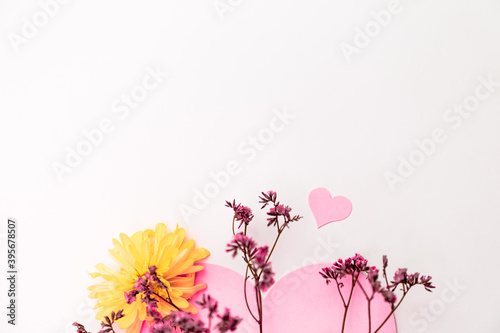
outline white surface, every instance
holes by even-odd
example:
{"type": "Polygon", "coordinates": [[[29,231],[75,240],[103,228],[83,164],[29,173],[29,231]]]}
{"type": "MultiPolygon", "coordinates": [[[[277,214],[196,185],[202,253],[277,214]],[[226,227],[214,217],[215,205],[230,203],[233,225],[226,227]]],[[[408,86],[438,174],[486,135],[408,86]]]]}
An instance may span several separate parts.
{"type": "MultiPolygon", "coordinates": [[[[231,214],[223,200],[235,198],[258,210],[258,192],[275,188],[281,200],[305,217],[285,234],[273,261],[278,276],[313,261],[315,249],[328,238],[339,246],[328,256],[320,256],[326,263],[359,252],[379,266],[381,254],[388,253],[392,270],[400,266],[435,276],[436,293],[413,292],[397,314],[400,332],[498,332],[500,325],[498,305],[499,291],[492,279],[500,273],[497,265],[500,186],[500,86],[456,130],[442,118],[447,110],[475,93],[481,77],[500,81],[500,3],[493,1],[403,1],[390,23],[348,62],[341,50],[342,43],[353,43],[357,26],[361,29],[374,20],[370,12],[387,8],[388,1],[231,1],[233,9],[220,18],[211,1],[70,1],[16,52],[8,40],[9,33],[21,34],[24,16],[30,19],[41,9],[37,1],[4,0],[0,4],[0,153],[3,158],[0,167],[0,234],[6,231],[7,216],[19,220],[19,293],[18,326],[12,328],[1,314],[0,332],[66,333],[73,320],[91,323],[86,287],[93,282],[87,275],[99,261],[107,261],[112,237],[151,227],[161,220],[173,229],[178,221],[198,243],[211,251],[210,261],[240,270],[242,266],[224,252],[229,239],[231,214]],[[310,190],[320,186],[351,199],[355,208],[349,220],[317,229],[306,200],[310,190]],[[417,147],[414,141],[429,138],[435,128],[442,128],[448,139],[393,192],[383,176],[387,172],[397,172],[399,155],[407,158],[417,147]],[[191,205],[195,191],[211,181],[210,172],[219,172],[235,159],[242,169],[199,214],[186,221],[178,210],[182,204],[191,205]],[[81,131],[94,129],[107,117],[115,128],[59,183],[52,163],[64,163],[67,145],[73,148],[85,138],[81,131]],[[170,75],[122,120],[113,110],[113,102],[143,82],[147,69],[158,67],[170,75]],[[296,117],[254,156],[237,149],[268,126],[277,110],[285,109],[296,117]],[[449,304],[438,300],[453,296],[446,284],[456,280],[465,287],[449,304]],[[419,312],[427,308],[432,316],[425,320],[419,312]]],[[[265,226],[263,212],[250,231],[263,244],[274,237],[265,226]]],[[[0,279],[0,301],[6,301],[6,280],[0,279]]],[[[1,258],[5,258],[5,239],[2,243],[1,258]]]]}

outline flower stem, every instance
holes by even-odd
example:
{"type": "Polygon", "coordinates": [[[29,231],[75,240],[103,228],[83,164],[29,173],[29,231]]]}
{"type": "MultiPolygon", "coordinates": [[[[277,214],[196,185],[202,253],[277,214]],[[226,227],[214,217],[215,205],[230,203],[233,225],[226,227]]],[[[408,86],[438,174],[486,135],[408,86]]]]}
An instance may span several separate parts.
{"type": "Polygon", "coordinates": [[[375,333],[377,333],[388,320],[391,316],[396,310],[402,302],[408,292],[408,290],[403,290],[403,292],[404,292],[402,297],[398,303],[392,310],[382,323],[374,332],[375,333]]]}
{"type": "Polygon", "coordinates": [[[358,275],[356,277],[354,276],[355,272],[352,276],[351,284],[352,282],[352,284],[348,301],[346,306],[345,307],[344,315],[343,319],[342,328],[342,333],[344,333],[347,315],[348,310],[352,297],[353,291],[359,277],[359,272],[358,275]]]}
{"type": "MultiPolygon", "coordinates": [[[[284,229],[284,224],[283,226],[278,228],[278,234],[272,247],[271,250],[268,255],[266,259],[265,264],[267,264],[268,263],[280,237],[284,229]]],[[[261,271],[258,277],[260,278],[261,274],[262,276],[263,271],[261,271]]]]}
{"type": "Polygon", "coordinates": [[[344,307],[346,307],[346,304],[342,293],[341,292],[339,283],[337,279],[335,279],[335,281],[337,285],[337,289],[341,297],[344,307]]]}
{"type": "Polygon", "coordinates": [[[235,228],[234,224],[236,216],[233,216],[232,227],[232,231],[234,237],[235,234],[235,228]]]}
{"type": "Polygon", "coordinates": [[[369,329],[368,333],[371,333],[371,300],[373,299],[369,299],[368,302],[368,319],[369,329]]]}
{"type": "Polygon", "coordinates": [[[262,308],[262,297],[259,285],[255,287],[255,292],[257,301],[258,313],[259,318],[258,322],[259,326],[259,332],[262,333],[263,331],[263,327],[262,308]]]}
{"type": "MultiPolygon", "coordinates": [[[[247,261],[247,266],[245,274],[244,287],[244,296],[246,305],[249,312],[253,318],[256,322],[260,322],[259,321],[253,313],[250,307],[248,302],[247,291],[247,281],[249,277],[248,275],[248,271],[250,267],[250,265],[247,261]]],[[[245,255],[246,257],[246,254],[245,255]]]]}
{"type": "Polygon", "coordinates": [[[167,290],[167,295],[168,299],[163,298],[163,297],[156,293],[152,293],[162,300],[176,308],[179,311],[183,311],[175,305],[172,301],[168,292],[167,290]]]}
{"type": "MultiPolygon", "coordinates": [[[[383,274],[385,281],[387,289],[388,287],[389,289],[389,283],[386,271],[386,267],[383,267],[383,274]]],[[[391,303],[391,309],[394,310],[394,305],[395,304],[391,303]]]]}
{"type": "Polygon", "coordinates": [[[369,329],[368,333],[371,333],[371,301],[373,300],[375,293],[375,292],[372,288],[372,294],[370,298],[367,293],[359,280],[359,278],[357,282],[360,288],[365,296],[366,299],[368,304],[368,321],[369,329]]]}

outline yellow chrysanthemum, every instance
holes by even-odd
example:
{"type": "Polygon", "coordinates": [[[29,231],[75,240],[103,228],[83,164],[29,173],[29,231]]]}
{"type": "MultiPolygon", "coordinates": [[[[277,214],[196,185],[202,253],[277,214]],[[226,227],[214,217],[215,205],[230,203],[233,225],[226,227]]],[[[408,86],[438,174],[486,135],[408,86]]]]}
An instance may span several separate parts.
{"type": "MultiPolygon", "coordinates": [[[[122,233],[120,237],[121,242],[113,238],[114,247],[110,252],[113,258],[121,267],[119,271],[113,270],[102,264],[95,265],[98,272],[89,274],[94,278],[101,277],[105,280],[88,288],[91,292],[89,297],[98,300],[94,309],[98,309],[96,318],[101,321],[113,311],[117,312],[122,309],[125,316],[118,321],[121,328],[126,329],[126,333],[138,333],[144,320],[149,319],[146,313],[146,306],[140,299],[139,294],[137,300],[131,304],[126,303],[124,294],[133,290],[134,283],[147,272],[150,266],[157,266],[156,272],[161,280],[168,288],[168,293],[173,304],[184,312],[197,313],[197,309],[188,300],[199,291],[206,288],[205,284],[194,285],[195,273],[203,269],[201,265],[194,265],[195,262],[207,257],[210,253],[205,248],[195,248],[194,241],[185,239],[185,230],[177,227],[174,232],[167,232],[165,224],[159,223],[154,230],[149,229],[135,233],[130,237],[122,233]]],[[[173,306],[159,299],[158,310],[164,315],[176,310],[173,306]]]]}

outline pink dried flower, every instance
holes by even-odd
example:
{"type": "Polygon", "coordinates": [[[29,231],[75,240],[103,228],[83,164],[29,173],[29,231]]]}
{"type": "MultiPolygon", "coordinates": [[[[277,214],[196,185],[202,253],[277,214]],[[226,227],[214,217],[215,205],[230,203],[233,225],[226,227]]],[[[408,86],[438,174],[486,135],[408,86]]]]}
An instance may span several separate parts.
{"type": "Polygon", "coordinates": [[[325,267],[319,272],[322,277],[326,279],[326,283],[327,285],[333,280],[337,281],[337,280],[339,276],[338,271],[332,267],[325,267]]]}
{"type": "Polygon", "coordinates": [[[382,258],[383,264],[383,268],[387,268],[388,264],[388,260],[387,255],[383,255],[383,260],[382,258]]]}
{"type": "Polygon", "coordinates": [[[230,332],[236,331],[237,327],[242,320],[243,319],[236,316],[232,317],[230,311],[227,307],[223,315],[217,315],[221,320],[217,325],[216,327],[219,331],[221,333],[225,333],[229,331],[232,331],[230,332]]]}
{"type": "Polygon", "coordinates": [[[204,309],[208,309],[209,313],[208,315],[209,319],[213,318],[214,314],[217,313],[218,309],[218,302],[209,295],[203,294],[202,296],[202,300],[201,302],[197,301],[197,305],[198,304],[204,309]]]}
{"type": "MultiPolygon", "coordinates": [[[[181,332],[190,333],[207,333],[210,331],[209,328],[206,328],[204,323],[199,320],[195,320],[189,315],[180,311],[175,312],[171,312],[170,317],[170,326],[178,328],[181,332]]],[[[165,329],[165,323],[160,323],[156,329],[155,325],[153,328],[153,333],[164,333],[159,329],[165,329]]],[[[171,333],[166,331],[164,332],[171,333]]]]}
{"type": "Polygon", "coordinates": [[[268,252],[268,246],[261,246],[263,247],[259,247],[256,252],[254,258],[255,263],[258,268],[262,268],[266,263],[268,252]]]}
{"type": "Polygon", "coordinates": [[[136,297],[139,292],[137,290],[133,290],[127,293],[126,291],[124,294],[125,299],[127,304],[131,304],[136,301],[136,297]]]}
{"type": "Polygon", "coordinates": [[[337,271],[340,278],[344,277],[346,275],[353,275],[356,273],[364,272],[368,270],[367,264],[367,260],[361,255],[356,253],[355,257],[347,258],[345,261],[341,259],[334,263],[333,268],[337,271]]]}
{"type": "Polygon", "coordinates": [[[395,303],[397,300],[397,296],[387,287],[382,289],[380,291],[386,302],[391,303],[395,303]]]}
{"type": "Polygon", "coordinates": [[[244,253],[248,253],[249,255],[253,255],[255,251],[256,247],[256,245],[255,241],[251,238],[247,236],[246,237],[243,233],[239,233],[232,237],[233,238],[231,242],[227,244],[227,247],[226,252],[231,252],[233,257],[233,258],[237,255],[238,251],[242,251],[244,253]]]}
{"type": "Polygon", "coordinates": [[[261,290],[265,292],[266,291],[271,287],[274,285],[275,281],[274,282],[274,277],[275,273],[273,272],[271,267],[271,263],[269,261],[262,270],[262,274],[261,279],[259,282],[259,286],[261,290]]]}
{"type": "Polygon", "coordinates": [[[279,221],[278,219],[280,216],[283,217],[283,225],[287,227],[289,227],[288,223],[300,220],[302,216],[297,215],[292,218],[290,215],[290,211],[292,210],[289,206],[285,206],[281,204],[277,203],[275,207],[271,207],[268,213],[266,214],[270,217],[266,220],[268,221],[268,226],[275,225],[277,225],[279,221]]]}
{"type": "Polygon", "coordinates": [[[379,280],[378,281],[379,274],[379,270],[374,266],[373,266],[369,268],[367,274],[367,278],[372,287],[372,290],[375,292],[379,292],[381,288],[381,284],[379,280]]]}
{"type": "Polygon", "coordinates": [[[394,276],[394,280],[390,286],[389,286],[393,292],[399,284],[404,285],[404,288],[407,290],[416,285],[423,285],[426,291],[432,292],[431,288],[432,289],[436,287],[431,283],[432,276],[420,276],[419,272],[412,274],[408,274],[406,268],[401,268],[396,271],[394,276]]]}
{"type": "Polygon", "coordinates": [[[430,292],[432,292],[432,290],[429,290],[435,288],[434,284],[433,286],[431,281],[432,277],[433,276],[428,276],[422,275],[424,276],[421,276],[419,284],[423,285],[426,290],[430,292]]]}
{"type": "Polygon", "coordinates": [[[247,225],[251,222],[254,216],[250,208],[242,205],[240,204],[236,204],[234,199],[233,202],[226,201],[226,206],[232,208],[234,212],[234,219],[240,223],[238,227],[239,229],[243,224],[247,225]]]}
{"type": "Polygon", "coordinates": [[[270,203],[276,204],[277,195],[275,191],[268,191],[267,193],[263,192],[261,194],[263,195],[258,198],[261,199],[259,202],[265,204],[260,208],[262,209],[264,208],[270,203]]]}
{"type": "Polygon", "coordinates": [[[400,268],[395,272],[393,284],[406,283],[407,279],[407,269],[405,268],[400,268]]]}

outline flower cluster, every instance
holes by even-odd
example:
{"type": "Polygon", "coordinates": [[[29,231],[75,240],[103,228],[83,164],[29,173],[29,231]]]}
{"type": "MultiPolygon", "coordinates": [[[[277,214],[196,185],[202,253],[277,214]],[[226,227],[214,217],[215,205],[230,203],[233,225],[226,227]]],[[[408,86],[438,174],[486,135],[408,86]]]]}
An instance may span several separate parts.
{"type": "Polygon", "coordinates": [[[249,311],[254,320],[258,323],[260,330],[262,333],[263,304],[262,292],[266,291],[275,283],[274,278],[275,274],[272,269],[270,259],[278,241],[285,227],[289,227],[289,223],[300,220],[302,217],[298,215],[291,217],[290,213],[292,209],[288,206],[281,204],[277,199],[277,195],[275,191],[261,192],[259,203],[263,203],[262,210],[269,205],[270,209],[267,213],[267,226],[276,226],[277,234],[274,244],[270,251],[268,246],[259,246],[251,237],[247,236],[247,229],[254,216],[250,208],[236,203],[236,201],[226,201],[226,206],[233,209],[233,238],[227,246],[226,251],[231,253],[234,259],[240,253],[246,264],[245,280],[244,291],[246,304],[249,311]],[[256,292],[257,314],[253,313],[249,305],[246,292],[246,285],[249,278],[253,279],[256,292]],[[238,230],[244,225],[243,231],[239,233],[235,233],[235,222],[239,222],[238,230]]]}
{"type": "Polygon", "coordinates": [[[124,297],[127,303],[130,304],[137,301],[137,295],[142,293],[141,301],[146,304],[146,311],[149,316],[157,320],[162,317],[158,309],[158,304],[160,300],[162,300],[176,308],[178,310],[180,310],[172,301],[170,294],[169,289],[156,273],[157,267],[155,266],[150,266],[144,276],[138,278],[134,285],[134,290],[124,293],[124,297]]]}
{"type": "Polygon", "coordinates": [[[371,267],[370,267],[367,273],[367,279],[369,282],[371,286],[373,293],[379,293],[383,296],[385,301],[392,304],[396,302],[397,301],[397,297],[387,286],[383,287],[381,282],[378,280],[379,276],[379,269],[374,266],[373,266],[371,267]]]}
{"type": "Polygon", "coordinates": [[[333,268],[338,272],[340,278],[346,275],[353,275],[356,273],[364,272],[368,270],[368,261],[361,255],[356,253],[354,257],[348,258],[344,260],[340,259],[333,264],[333,268]]]}
{"type": "Polygon", "coordinates": [[[233,209],[234,213],[234,219],[240,223],[238,227],[239,229],[243,224],[247,225],[251,222],[254,216],[250,208],[242,205],[240,204],[236,204],[235,200],[233,200],[233,202],[226,201],[226,207],[229,207],[233,209]]]}
{"type": "Polygon", "coordinates": [[[434,287],[431,281],[432,277],[423,275],[421,277],[419,272],[412,274],[408,274],[406,268],[401,268],[396,271],[393,281],[389,287],[394,290],[399,285],[404,285],[404,289],[408,290],[412,287],[419,284],[423,286],[427,291],[431,292],[434,287]]]}
{"type": "Polygon", "coordinates": [[[252,267],[253,277],[255,281],[255,286],[259,288],[262,291],[267,291],[274,283],[274,276],[275,274],[272,269],[271,262],[268,261],[268,254],[269,250],[267,246],[258,247],[255,241],[242,233],[237,233],[233,238],[231,242],[227,244],[226,252],[232,252],[233,259],[240,251],[245,262],[251,267],[252,267]]]}
{"type": "Polygon", "coordinates": [[[151,320],[153,308],[157,308],[161,315],[166,316],[172,311],[197,312],[196,307],[189,302],[193,295],[207,286],[203,283],[195,284],[195,274],[204,267],[195,263],[207,257],[209,253],[206,249],[195,247],[195,241],[187,238],[185,230],[177,227],[174,231],[168,231],[166,226],[162,223],[157,223],[156,228],[137,232],[129,236],[125,234],[120,234],[119,240],[113,239],[114,248],[109,252],[120,265],[119,269],[113,269],[101,264],[96,265],[97,272],[89,274],[94,278],[103,278],[100,282],[89,287],[90,293],[89,297],[97,300],[97,319],[101,321],[112,311],[123,310],[124,318],[117,320],[120,328],[126,329],[126,333],[137,333],[142,326],[143,322],[151,320]],[[146,290],[149,294],[143,295],[146,290]]]}
{"type": "MultiPolygon", "coordinates": [[[[165,316],[161,315],[157,308],[157,302],[151,301],[146,301],[148,304],[148,312],[152,318],[151,322],[152,326],[151,329],[152,333],[175,333],[179,332],[186,333],[210,333],[212,326],[212,320],[215,316],[220,319],[215,328],[220,333],[234,332],[243,319],[236,316],[232,316],[230,310],[226,308],[222,315],[218,315],[218,302],[209,295],[203,294],[201,302],[197,302],[203,309],[208,309],[208,325],[198,319],[195,320],[192,315],[182,311],[172,311],[169,315],[165,316]]],[[[101,324],[103,328],[99,333],[115,333],[112,326],[115,321],[124,317],[122,310],[117,313],[112,312],[111,317],[105,317],[105,321],[101,324]]],[[[141,294],[149,295],[152,286],[151,282],[157,283],[153,277],[154,269],[150,269],[151,275],[145,280],[137,284],[141,294]]],[[[77,327],[77,333],[89,333],[82,324],[76,323],[72,324],[77,327]]],[[[128,296],[132,302],[137,295],[131,292],[128,296]]]]}
{"type": "Polygon", "coordinates": [[[319,273],[326,281],[327,285],[334,281],[336,282],[337,288],[344,305],[344,319],[342,327],[342,332],[344,332],[345,322],[348,309],[350,304],[352,292],[357,284],[365,296],[368,303],[369,327],[369,332],[371,332],[371,327],[370,304],[376,294],[381,294],[386,302],[390,303],[392,310],[383,322],[374,332],[378,332],[398,307],[410,289],[417,284],[422,284],[427,291],[431,291],[433,287],[430,276],[420,276],[419,272],[412,274],[408,274],[406,268],[401,268],[396,271],[392,283],[389,284],[386,271],[388,264],[387,256],[383,255],[383,276],[387,285],[383,287],[379,279],[379,269],[374,266],[369,266],[367,260],[359,254],[354,255],[356,256],[344,260],[339,259],[330,267],[325,267],[319,273]],[[348,300],[346,300],[340,289],[345,285],[340,280],[346,276],[350,276],[352,284],[348,300]],[[365,276],[371,287],[371,293],[365,289],[359,280],[361,273],[365,276]],[[403,295],[396,305],[397,297],[394,292],[398,286],[402,286],[403,295]]]}
{"type": "Polygon", "coordinates": [[[219,330],[219,332],[224,333],[230,331],[232,332],[236,330],[238,326],[242,319],[238,317],[232,317],[229,309],[225,307],[225,311],[222,315],[218,315],[216,316],[222,320],[217,324],[216,328],[219,330]]]}
{"type": "MultiPolygon", "coordinates": [[[[108,333],[115,332],[112,326],[115,322],[116,321],[124,317],[123,312],[123,310],[121,310],[115,313],[114,311],[113,311],[110,316],[105,316],[103,322],[101,322],[101,325],[102,329],[97,333],[108,333]]],[[[85,328],[84,326],[74,321],[73,326],[76,326],[77,330],[77,333],[89,333],[85,328]]]]}
{"type": "Polygon", "coordinates": [[[227,246],[226,252],[231,252],[234,259],[238,253],[238,251],[249,254],[250,256],[254,256],[257,248],[257,244],[252,238],[247,236],[242,233],[237,233],[239,234],[234,235],[232,240],[227,246]]]}
{"type": "Polygon", "coordinates": [[[207,309],[208,311],[208,318],[211,320],[218,311],[218,302],[209,295],[203,294],[202,299],[202,300],[197,302],[203,309],[207,309]]]}
{"type": "Polygon", "coordinates": [[[169,317],[165,318],[166,319],[160,318],[155,319],[155,323],[152,328],[152,333],[172,333],[176,332],[195,333],[206,333],[210,332],[203,322],[199,320],[195,320],[190,316],[183,312],[172,312],[169,317]]]}
{"type": "MultiPolygon", "coordinates": [[[[163,283],[156,273],[157,268],[154,266],[150,266],[149,271],[145,273],[144,277],[139,278],[134,285],[134,290],[124,294],[128,304],[135,302],[138,294],[142,294],[141,301],[147,304],[147,314],[153,318],[154,324],[152,328],[153,333],[168,333],[175,332],[174,329],[187,333],[203,333],[210,332],[212,317],[218,312],[218,302],[209,295],[204,294],[201,302],[197,302],[201,307],[208,309],[208,329],[205,325],[205,323],[199,320],[195,320],[189,315],[181,311],[171,312],[169,316],[164,317],[160,312],[158,308],[158,297],[171,304],[171,299],[168,291],[168,287],[163,283]],[[163,299],[158,293],[162,289],[167,296],[167,299],[163,299]]],[[[231,316],[228,309],[222,316],[217,315],[221,320],[216,327],[221,333],[236,330],[237,326],[241,322],[241,318],[231,316]]]]}
{"type": "Polygon", "coordinates": [[[172,333],[168,329],[176,328],[176,329],[186,333],[206,333],[211,331],[212,324],[212,320],[216,315],[220,320],[215,327],[220,333],[233,332],[235,331],[243,319],[236,316],[232,316],[229,309],[226,308],[222,315],[218,315],[218,302],[209,295],[203,294],[201,302],[197,302],[203,309],[208,309],[208,328],[201,320],[195,320],[190,316],[182,312],[172,312],[167,322],[161,324],[162,326],[156,324],[153,328],[153,333],[172,333]]]}
{"type": "Polygon", "coordinates": [[[377,267],[373,266],[368,266],[368,261],[361,255],[356,253],[354,257],[351,257],[344,260],[343,259],[339,259],[334,263],[332,267],[324,267],[320,273],[320,275],[325,278],[328,285],[334,279],[339,285],[339,287],[343,287],[343,283],[339,280],[347,275],[352,276],[356,281],[359,277],[359,274],[363,273],[367,278],[371,286],[373,293],[380,293],[388,303],[392,303],[396,302],[396,295],[386,286],[384,288],[379,280],[379,271],[377,267]]]}
{"type": "Polygon", "coordinates": [[[357,254],[353,257],[344,260],[339,258],[331,267],[324,267],[320,273],[322,277],[326,279],[326,283],[329,284],[333,280],[337,281],[342,287],[343,285],[339,280],[347,275],[354,276],[359,276],[360,273],[369,271],[368,262],[363,256],[357,254]]]}
{"type": "Polygon", "coordinates": [[[276,192],[272,191],[268,191],[267,193],[262,192],[262,195],[258,198],[261,199],[259,202],[265,204],[261,207],[263,208],[272,203],[273,205],[267,214],[269,216],[267,219],[268,223],[267,226],[275,225],[279,227],[279,217],[284,217],[282,222],[284,226],[289,227],[288,223],[297,221],[301,219],[302,217],[298,215],[291,217],[290,213],[292,209],[288,206],[284,205],[277,201],[277,196],[276,192]]]}

